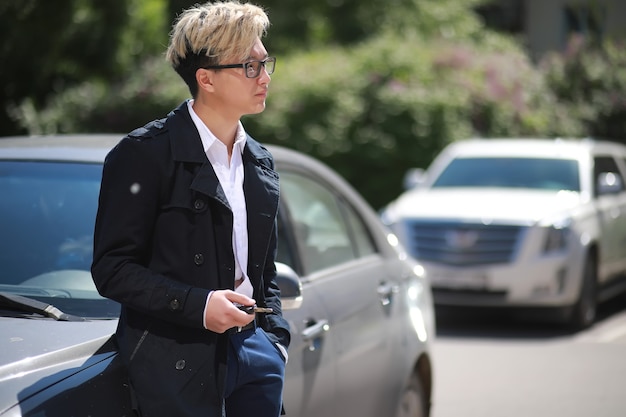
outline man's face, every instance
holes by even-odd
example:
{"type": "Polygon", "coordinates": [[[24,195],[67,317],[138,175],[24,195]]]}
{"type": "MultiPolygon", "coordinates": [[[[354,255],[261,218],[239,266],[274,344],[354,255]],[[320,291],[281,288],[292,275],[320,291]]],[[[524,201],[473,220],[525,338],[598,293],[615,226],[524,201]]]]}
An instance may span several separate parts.
{"type": "MultiPolygon", "coordinates": [[[[244,67],[240,68],[223,69],[215,73],[215,97],[220,103],[222,110],[233,114],[229,115],[238,119],[242,116],[248,114],[257,114],[261,112],[265,109],[265,102],[268,92],[268,88],[271,78],[263,65],[257,78],[246,78],[244,67]]],[[[261,40],[257,39],[252,49],[248,58],[241,63],[251,61],[261,61],[267,58],[268,54],[261,40]]],[[[239,63],[225,60],[224,64],[239,63]]]]}

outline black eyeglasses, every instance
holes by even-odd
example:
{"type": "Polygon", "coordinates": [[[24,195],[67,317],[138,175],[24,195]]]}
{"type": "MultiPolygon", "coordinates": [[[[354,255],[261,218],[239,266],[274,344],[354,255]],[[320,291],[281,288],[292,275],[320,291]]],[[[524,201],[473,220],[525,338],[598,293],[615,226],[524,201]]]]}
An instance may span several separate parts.
{"type": "Polygon", "coordinates": [[[263,60],[256,60],[238,64],[234,64],[218,65],[202,67],[202,68],[207,69],[217,69],[240,68],[244,68],[244,73],[247,78],[255,78],[259,76],[262,68],[265,67],[267,73],[270,75],[274,72],[276,61],[276,57],[268,57],[263,60]]]}

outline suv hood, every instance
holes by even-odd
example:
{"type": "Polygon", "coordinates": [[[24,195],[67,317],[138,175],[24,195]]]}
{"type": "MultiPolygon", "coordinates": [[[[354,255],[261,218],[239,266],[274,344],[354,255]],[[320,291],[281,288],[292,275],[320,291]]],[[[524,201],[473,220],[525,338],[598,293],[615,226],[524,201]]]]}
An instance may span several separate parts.
{"type": "Polygon", "coordinates": [[[9,407],[15,405],[18,401],[41,390],[114,354],[115,346],[110,336],[115,332],[117,320],[102,320],[79,322],[65,322],[46,319],[12,318],[0,317],[0,399],[0,414],[9,407]]]}
{"type": "Polygon", "coordinates": [[[580,193],[568,191],[522,190],[468,188],[446,188],[444,189],[419,189],[410,191],[403,194],[386,208],[384,215],[386,221],[394,222],[404,218],[435,218],[445,220],[472,219],[483,220],[488,219],[492,221],[531,224],[547,217],[555,216],[564,211],[580,204],[580,193]]]}

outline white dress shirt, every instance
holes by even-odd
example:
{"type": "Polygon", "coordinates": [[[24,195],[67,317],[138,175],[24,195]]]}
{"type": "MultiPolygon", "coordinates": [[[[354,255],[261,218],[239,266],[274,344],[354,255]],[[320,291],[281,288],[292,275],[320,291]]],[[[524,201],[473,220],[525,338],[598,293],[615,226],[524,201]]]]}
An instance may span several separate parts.
{"type": "Polygon", "coordinates": [[[243,279],[242,283],[234,291],[253,297],[253,289],[249,278],[247,274],[248,252],[247,211],[243,187],[244,173],[242,155],[246,142],[246,133],[241,123],[239,123],[231,156],[229,159],[227,146],[215,136],[202,121],[192,108],[193,100],[187,102],[190,115],[200,135],[205,153],[215,172],[233,213],[233,227],[232,244],[235,257],[235,269],[233,280],[243,279]]]}

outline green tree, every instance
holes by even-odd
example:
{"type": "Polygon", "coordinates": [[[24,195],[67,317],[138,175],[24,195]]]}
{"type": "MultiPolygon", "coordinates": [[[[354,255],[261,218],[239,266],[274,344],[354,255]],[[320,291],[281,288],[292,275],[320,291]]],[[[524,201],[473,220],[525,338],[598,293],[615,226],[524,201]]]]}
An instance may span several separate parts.
{"type": "Polygon", "coordinates": [[[264,141],[294,148],[323,160],[343,175],[376,209],[387,203],[401,191],[403,174],[411,167],[426,167],[437,153],[448,143],[470,137],[577,135],[580,127],[555,99],[541,74],[519,48],[511,49],[505,45],[482,44],[389,34],[379,36],[350,49],[333,47],[289,55],[274,75],[266,111],[261,115],[247,117],[244,121],[245,127],[264,141]]]}
{"type": "Polygon", "coordinates": [[[614,140],[626,144],[626,43],[610,39],[592,42],[580,37],[572,37],[566,53],[550,54],[541,64],[546,74],[550,89],[554,91],[559,101],[568,105],[575,116],[584,126],[584,135],[614,140]]]}
{"type": "Polygon", "coordinates": [[[92,77],[112,77],[118,69],[115,58],[118,51],[121,30],[127,21],[124,5],[125,0],[110,0],[106,2],[83,0],[50,1],[46,0],[6,0],[0,3],[0,36],[2,43],[0,49],[0,80],[0,134],[16,133],[20,131],[8,114],[9,107],[28,97],[41,106],[50,95],[59,93],[73,83],[92,77]]]}
{"type": "MultiPolygon", "coordinates": [[[[487,31],[469,7],[478,4],[480,0],[405,0],[411,7],[386,9],[375,0],[371,10],[381,10],[376,31],[369,33],[347,30],[353,14],[346,18],[346,30],[355,38],[336,36],[340,19],[329,12],[339,10],[327,2],[313,5],[288,3],[284,8],[265,0],[274,24],[267,40],[270,51],[279,57],[277,70],[273,77],[267,110],[260,116],[248,116],[244,121],[247,130],[260,140],[297,149],[325,161],[351,182],[375,208],[379,208],[400,193],[403,174],[411,167],[425,167],[446,143],[472,136],[573,136],[592,135],[624,137],[626,115],[624,109],[626,50],[621,44],[608,43],[599,51],[589,46],[575,48],[540,67],[534,66],[520,46],[509,38],[487,31]],[[297,28],[300,38],[287,30],[281,32],[281,19],[275,16],[278,11],[284,12],[285,24],[293,22],[288,16],[299,8],[310,12],[297,28]],[[284,50],[270,45],[286,45],[284,50]]],[[[83,132],[126,132],[166,113],[188,96],[186,87],[161,56],[167,42],[167,31],[161,25],[169,25],[172,18],[150,18],[146,16],[167,16],[174,2],[152,0],[153,8],[134,12],[132,18],[147,23],[124,30],[117,57],[127,57],[130,70],[115,78],[88,79],[64,90],[38,108],[32,101],[23,101],[16,113],[30,133],[83,132]],[[149,33],[153,36],[144,44],[155,48],[150,59],[128,53],[129,48],[149,33]]],[[[355,14],[362,5],[347,2],[355,14]]]]}
{"type": "Polygon", "coordinates": [[[49,99],[86,80],[115,80],[125,75],[148,56],[160,53],[167,40],[165,17],[165,0],[58,0],[5,0],[0,3],[0,63],[0,135],[23,133],[24,129],[14,120],[15,108],[26,100],[35,109],[44,108],[49,99]]]}

